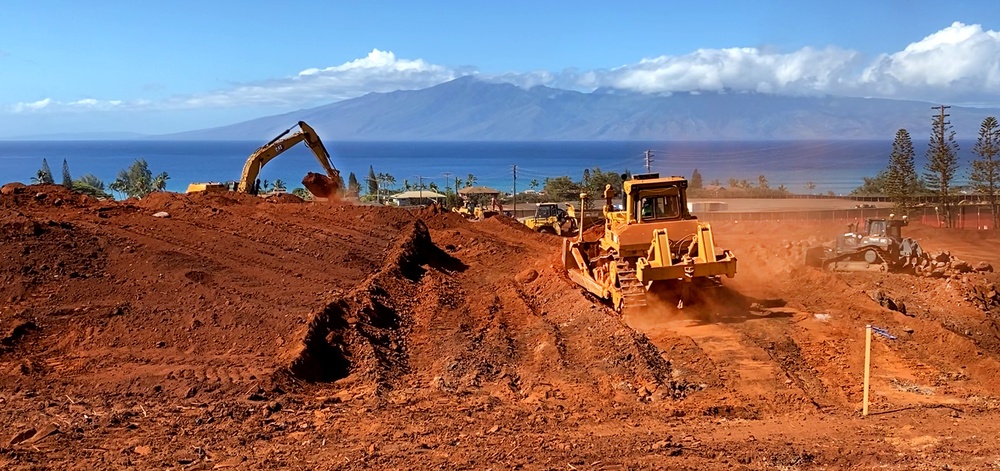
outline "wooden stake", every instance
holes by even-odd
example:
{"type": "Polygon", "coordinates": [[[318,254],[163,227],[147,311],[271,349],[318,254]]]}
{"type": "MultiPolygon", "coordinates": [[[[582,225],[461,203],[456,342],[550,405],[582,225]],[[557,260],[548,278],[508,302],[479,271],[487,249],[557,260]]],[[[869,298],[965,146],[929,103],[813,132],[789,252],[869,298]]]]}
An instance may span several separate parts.
{"type": "Polygon", "coordinates": [[[870,368],[871,356],[871,345],[872,329],[871,325],[866,325],[865,332],[865,361],[863,395],[863,405],[862,416],[868,416],[869,396],[870,368]]]}

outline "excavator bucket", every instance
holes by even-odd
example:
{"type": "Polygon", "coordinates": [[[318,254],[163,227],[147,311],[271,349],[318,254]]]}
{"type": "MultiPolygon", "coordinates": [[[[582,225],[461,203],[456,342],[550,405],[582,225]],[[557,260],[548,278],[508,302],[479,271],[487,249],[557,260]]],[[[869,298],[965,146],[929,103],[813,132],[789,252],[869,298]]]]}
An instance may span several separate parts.
{"type": "Polygon", "coordinates": [[[328,199],[336,195],[339,191],[339,182],[328,176],[319,173],[309,172],[302,180],[303,186],[317,199],[328,199]]]}

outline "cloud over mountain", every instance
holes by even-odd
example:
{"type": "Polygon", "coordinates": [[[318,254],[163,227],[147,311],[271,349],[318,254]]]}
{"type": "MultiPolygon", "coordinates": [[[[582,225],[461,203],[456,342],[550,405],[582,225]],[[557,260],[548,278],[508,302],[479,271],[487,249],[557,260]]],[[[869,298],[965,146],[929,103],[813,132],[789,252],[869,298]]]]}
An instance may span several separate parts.
{"type": "Polygon", "coordinates": [[[1000,32],[986,31],[979,25],[967,25],[956,22],[950,26],[907,46],[903,51],[882,55],[863,71],[860,80],[862,88],[870,87],[874,94],[889,97],[916,98],[930,95],[939,96],[942,100],[991,101],[995,103],[1000,96],[1000,32]]]}
{"type": "Polygon", "coordinates": [[[652,57],[611,69],[482,73],[472,67],[454,67],[430,63],[420,59],[399,59],[393,52],[374,49],[364,57],[333,66],[310,68],[293,75],[256,82],[237,84],[223,89],[156,100],[123,100],[89,98],[65,101],[50,98],[0,107],[10,113],[45,113],[100,110],[195,109],[249,107],[295,108],[333,102],[374,92],[422,89],[470,74],[484,80],[511,83],[526,88],[538,85],[589,92],[602,87],[647,93],[707,91],[752,92],[794,96],[833,95],[913,99],[962,104],[1000,104],[1000,32],[957,22],[898,51],[866,59],[859,52],[835,47],[806,47],[789,52],[747,47],[700,49],[684,55],[652,57]]]}

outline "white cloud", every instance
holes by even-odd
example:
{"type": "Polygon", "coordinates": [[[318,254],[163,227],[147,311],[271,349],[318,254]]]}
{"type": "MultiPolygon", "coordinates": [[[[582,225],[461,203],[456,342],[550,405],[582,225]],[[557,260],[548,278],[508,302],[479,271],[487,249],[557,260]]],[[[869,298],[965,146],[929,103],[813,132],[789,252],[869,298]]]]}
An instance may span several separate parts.
{"type": "Polygon", "coordinates": [[[933,96],[943,99],[975,99],[987,98],[995,101],[1000,95],[1000,32],[990,30],[986,31],[979,25],[966,25],[957,21],[950,26],[907,46],[903,51],[882,55],[861,73],[860,84],[878,95],[906,98],[922,98],[933,96]]]}
{"type": "Polygon", "coordinates": [[[256,83],[238,85],[230,89],[189,96],[171,98],[164,104],[168,107],[185,108],[242,106],[253,105],[278,106],[299,106],[321,102],[331,102],[355,97],[372,92],[388,92],[398,90],[408,90],[424,88],[448,81],[470,72],[427,63],[422,60],[398,59],[393,52],[374,49],[365,57],[331,67],[306,69],[293,76],[256,83]]]}
{"type": "Polygon", "coordinates": [[[649,93],[667,93],[681,91],[746,91],[790,95],[823,94],[917,99],[953,103],[991,103],[1000,106],[1000,33],[957,22],[907,46],[904,50],[867,60],[858,52],[834,47],[817,48],[809,47],[787,52],[756,48],[699,49],[686,55],[653,57],[612,69],[515,72],[488,75],[480,73],[473,67],[452,67],[430,63],[423,60],[398,58],[393,52],[374,49],[364,57],[333,66],[309,68],[289,76],[251,83],[236,84],[228,88],[197,94],[175,96],[161,100],[103,100],[91,98],[62,102],[49,99],[0,107],[14,113],[100,110],[189,109],[216,109],[242,107],[306,107],[360,96],[372,92],[421,89],[473,73],[486,80],[512,83],[527,88],[540,85],[584,91],[605,87],[649,93]]]}
{"type": "Polygon", "coordinates": [[[128,106],[136,106],[140,102],[133,102],[127,103],[120,100],[98,100],[90,98],[67,102],[58,101],[50,98],[47,98],[33,102],[21,102],[6,107],[7,111],[14,113],[45,112],[85,111],[92,110],[108,110],[122,107],[123,105],[128,106]]]}
{"type": "Polygon", "coordinates": [[[367,93],[426,88],[471,73],[471,69],[459,69],[430,64],[422,60],[399,59],[392,52],[375,49],[365,57],[331,67],[306,69],[293,76],[252,83],[235,85],[231,88],[196,94],[175,96],[160,101],[140,100],[98,100],[90,98],[66,102],[47,99],[41,104],[20,103],[7,107],[8,111],[18,113],[36,111],[54,112],[61,111],[128,109],[193,109],[259,106],[289,107],[314,105],[356,97],[367,93]]]}
{"type": "MultiPolygon", "coordinates": [[[[909,45],[903,51],[881,55],[867,63],[859,52],[832,47],[819,49],[806,47],[787,54],[751,48],[702,49],[680,56],[660,56],[610,70],[594,70],[541,83],[553,86],[586,89],[609,87],[651,93],[683,91],[750,91],[788,95],[821,94],[879,97],[962,103],[992,103],[1000,106],[1000,32],[985,30],[979,25],[956,23],[909,45]]],[[[536,80],[539,74],[530,74],[536,80]]]]}
{"type": "Polygon", "coordinates": [[[33,102],[22,102],[14,104],[11,108],[13,112],[17,113],[29,111],[34,111],[44,109],[54,102],[50,98],[46,98],[33,102]]]}
{"type": "Polygon", "coordinates": [[[757,48],[702,49],[683,56],[662,56],[608,71],[595,71],[583,79],[591,86],[610,87],[650,93],[681,91],[716,91],[727,90],[790,94],[811,94],[832,92],[842,88],[845,80],[858,58],[858,53],[835,48],[817,49],[807,47],[791,53],[782,54],[763,51],[757,48]]]}

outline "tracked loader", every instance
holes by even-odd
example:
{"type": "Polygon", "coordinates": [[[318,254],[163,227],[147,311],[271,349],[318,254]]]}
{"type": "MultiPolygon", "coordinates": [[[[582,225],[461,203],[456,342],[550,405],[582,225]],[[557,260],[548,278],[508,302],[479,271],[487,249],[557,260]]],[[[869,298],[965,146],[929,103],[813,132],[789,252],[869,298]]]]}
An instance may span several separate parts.
{"type": "Polygon", "coordinates": [[[731,251],[717,248],[710,223],[698,221],[687,209],[686,192],[688,182],[682,177],[661,177],[657,174],[643,174],[624,181],[624,203],[622,211],[615,211],[611,201],[613,190],[606,191],[604,235],[595,241],[564,239],[562,258],[568,277],[591,293],[609,302],[620,313],[649,307],[651,298],[659,298],[680,308],[692,301],[697,293],[720,285],[722,275],[732,279],[736,273],[737,259],[731,251]]]}
{"type": "Polygon", "coordinates": [[[834,247],[812,247],[807,250],[805,264],[832,271],[862,271],[895,272],[914,271],[930,258],[915,240],[902,236],[902,227],[908,226],[908,218],[867,218],[863,227],[856,224],[850,224],[846,233],[838,235],[834,247]]]}
{"type": "Polygon", "coordinates": [[[573,210],[573,206],[568,206],[569,211],[561,209],[557,203],[538,203],[536,206],[536,211],[534,215],[529,217],[519,218],[518,221],[537,232],[545,232],[557,235],[569,235],[578,231],[578,225],[576,220],[570,212],[573,210]]]}

